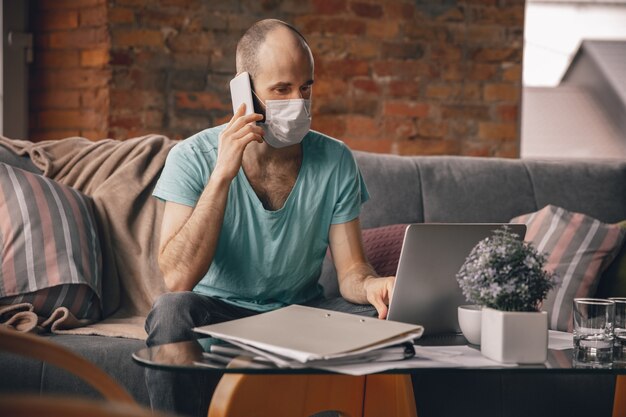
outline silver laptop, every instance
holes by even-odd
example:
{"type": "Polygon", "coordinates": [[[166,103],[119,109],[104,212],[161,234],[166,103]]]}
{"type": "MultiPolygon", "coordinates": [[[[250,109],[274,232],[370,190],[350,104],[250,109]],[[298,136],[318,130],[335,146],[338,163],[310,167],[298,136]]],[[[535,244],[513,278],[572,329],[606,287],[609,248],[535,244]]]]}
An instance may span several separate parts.
{"type": "Polygon", "coordinates": [[[399,260],[396,280],[387,318],[391,320],[422,325],[425,329],[424,335],[441,334],[454,334],[460,331],[457,316],[457,306],[468,303],[463,295],[456,279],[456,274],[473,248],[480,240],[492,235],[494,230],[506,226],[522,240],[526,234],[526,224],[497,224],[433,223],[431,224],[412,224],[407,227],[399,260]]]}

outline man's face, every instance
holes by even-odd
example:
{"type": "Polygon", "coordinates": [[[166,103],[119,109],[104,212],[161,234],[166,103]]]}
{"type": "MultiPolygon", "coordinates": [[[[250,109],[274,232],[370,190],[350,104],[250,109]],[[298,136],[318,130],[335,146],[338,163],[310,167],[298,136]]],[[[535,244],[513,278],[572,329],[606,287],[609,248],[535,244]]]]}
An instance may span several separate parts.
{"type": "MultiPolygon", "coordinates": [[[[313,74],[313,60],[308,50],[302,47],[299,41],[292,32],[281,27],[269,33],[266,40],[259,50],[259,71],[253,80],[253,87],[257,96],[264,102],[270,100],[299,99],[299,98],[310,99],[312,94],[313,74]]],[[[265,106],[261,105],[258,110],[263,110],[265,106]]]]}

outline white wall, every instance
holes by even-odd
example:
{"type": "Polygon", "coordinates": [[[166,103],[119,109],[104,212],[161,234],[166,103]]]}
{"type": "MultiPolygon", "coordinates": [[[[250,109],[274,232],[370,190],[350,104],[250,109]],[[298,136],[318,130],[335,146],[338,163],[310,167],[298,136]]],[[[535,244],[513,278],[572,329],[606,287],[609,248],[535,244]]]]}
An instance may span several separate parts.
{"type": "Polygon", "coordinates": [[[558,85],[565,71],[583,39],[600,39],[605,40],[626,39],[626,4],[570,3],[557,3],[527,2],[526,7],[523,76],[523,85],[528,86],[554,86],[558,85]]]}

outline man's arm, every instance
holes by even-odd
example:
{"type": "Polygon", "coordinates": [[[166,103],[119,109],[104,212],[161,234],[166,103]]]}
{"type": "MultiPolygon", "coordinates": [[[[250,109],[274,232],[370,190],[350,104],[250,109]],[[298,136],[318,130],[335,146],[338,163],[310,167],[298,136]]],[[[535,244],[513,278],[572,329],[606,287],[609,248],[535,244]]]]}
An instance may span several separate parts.
{"type": "Polygon", "coordinates": [[[205,274],[212,262],[222,225],[230,184],[241,166],[243,154],[246,146],[253,141],[262,142],[263,129],[253,123],[260,120],[263,116],[256,114],[244,116],[245,105],[241,105],[219,138],[218,153],[216,165],[195,207],[191,207],[171,202],[166,202],[161,228],[158,262],[164,277],[166,287],[171,291],[191,291],[205,274]]]}
{"type": "Polygon", "coordinates": [[[359,218],[347,223],[331,225],[329,235],[330,247],[337,272],[340,292],[345,299],[354,303],[363,304],[370,303],[376,308],[381,319],[386,318],[390,299],[395,281],[395,277],[389,277],[379,278],[367,260],[364,253],[361,236],[361,231],[359,218]]]}

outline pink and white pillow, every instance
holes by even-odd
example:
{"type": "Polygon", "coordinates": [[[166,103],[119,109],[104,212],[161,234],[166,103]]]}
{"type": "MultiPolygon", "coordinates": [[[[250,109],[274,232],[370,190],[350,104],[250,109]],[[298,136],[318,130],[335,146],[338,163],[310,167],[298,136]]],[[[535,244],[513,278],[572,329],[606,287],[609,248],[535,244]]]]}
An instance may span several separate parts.
{"type": "Polygon", "coordinates": [[[34,312],[41,316],[49,316],[58,307],[66,307],[76,318],[96,320],[100,316],[101,274],[101,254],[91,199],[75,190],[42,176],[0,162],[0,304],[31,303],[34,307],[34,312]]]}
{"type": "Polygon", "coordinates": [[[557,206],[549,205],[536,212],[520,216],[511,220],[512,223],[523,223],[527,225],[526,241],[530,242],[541,252],[545,253],[548,257],[546,269],[556,273],[559,281],[557,287],[551,290],[541,308],[548,313],[550,330],[572,331],[572,305],[574,297],[589,297],[594,295],[602,272],[606,269],[619,251],[623,243],[626,231],[617,224],[607,224],[582,213],[570,212],[557,206]]]}

